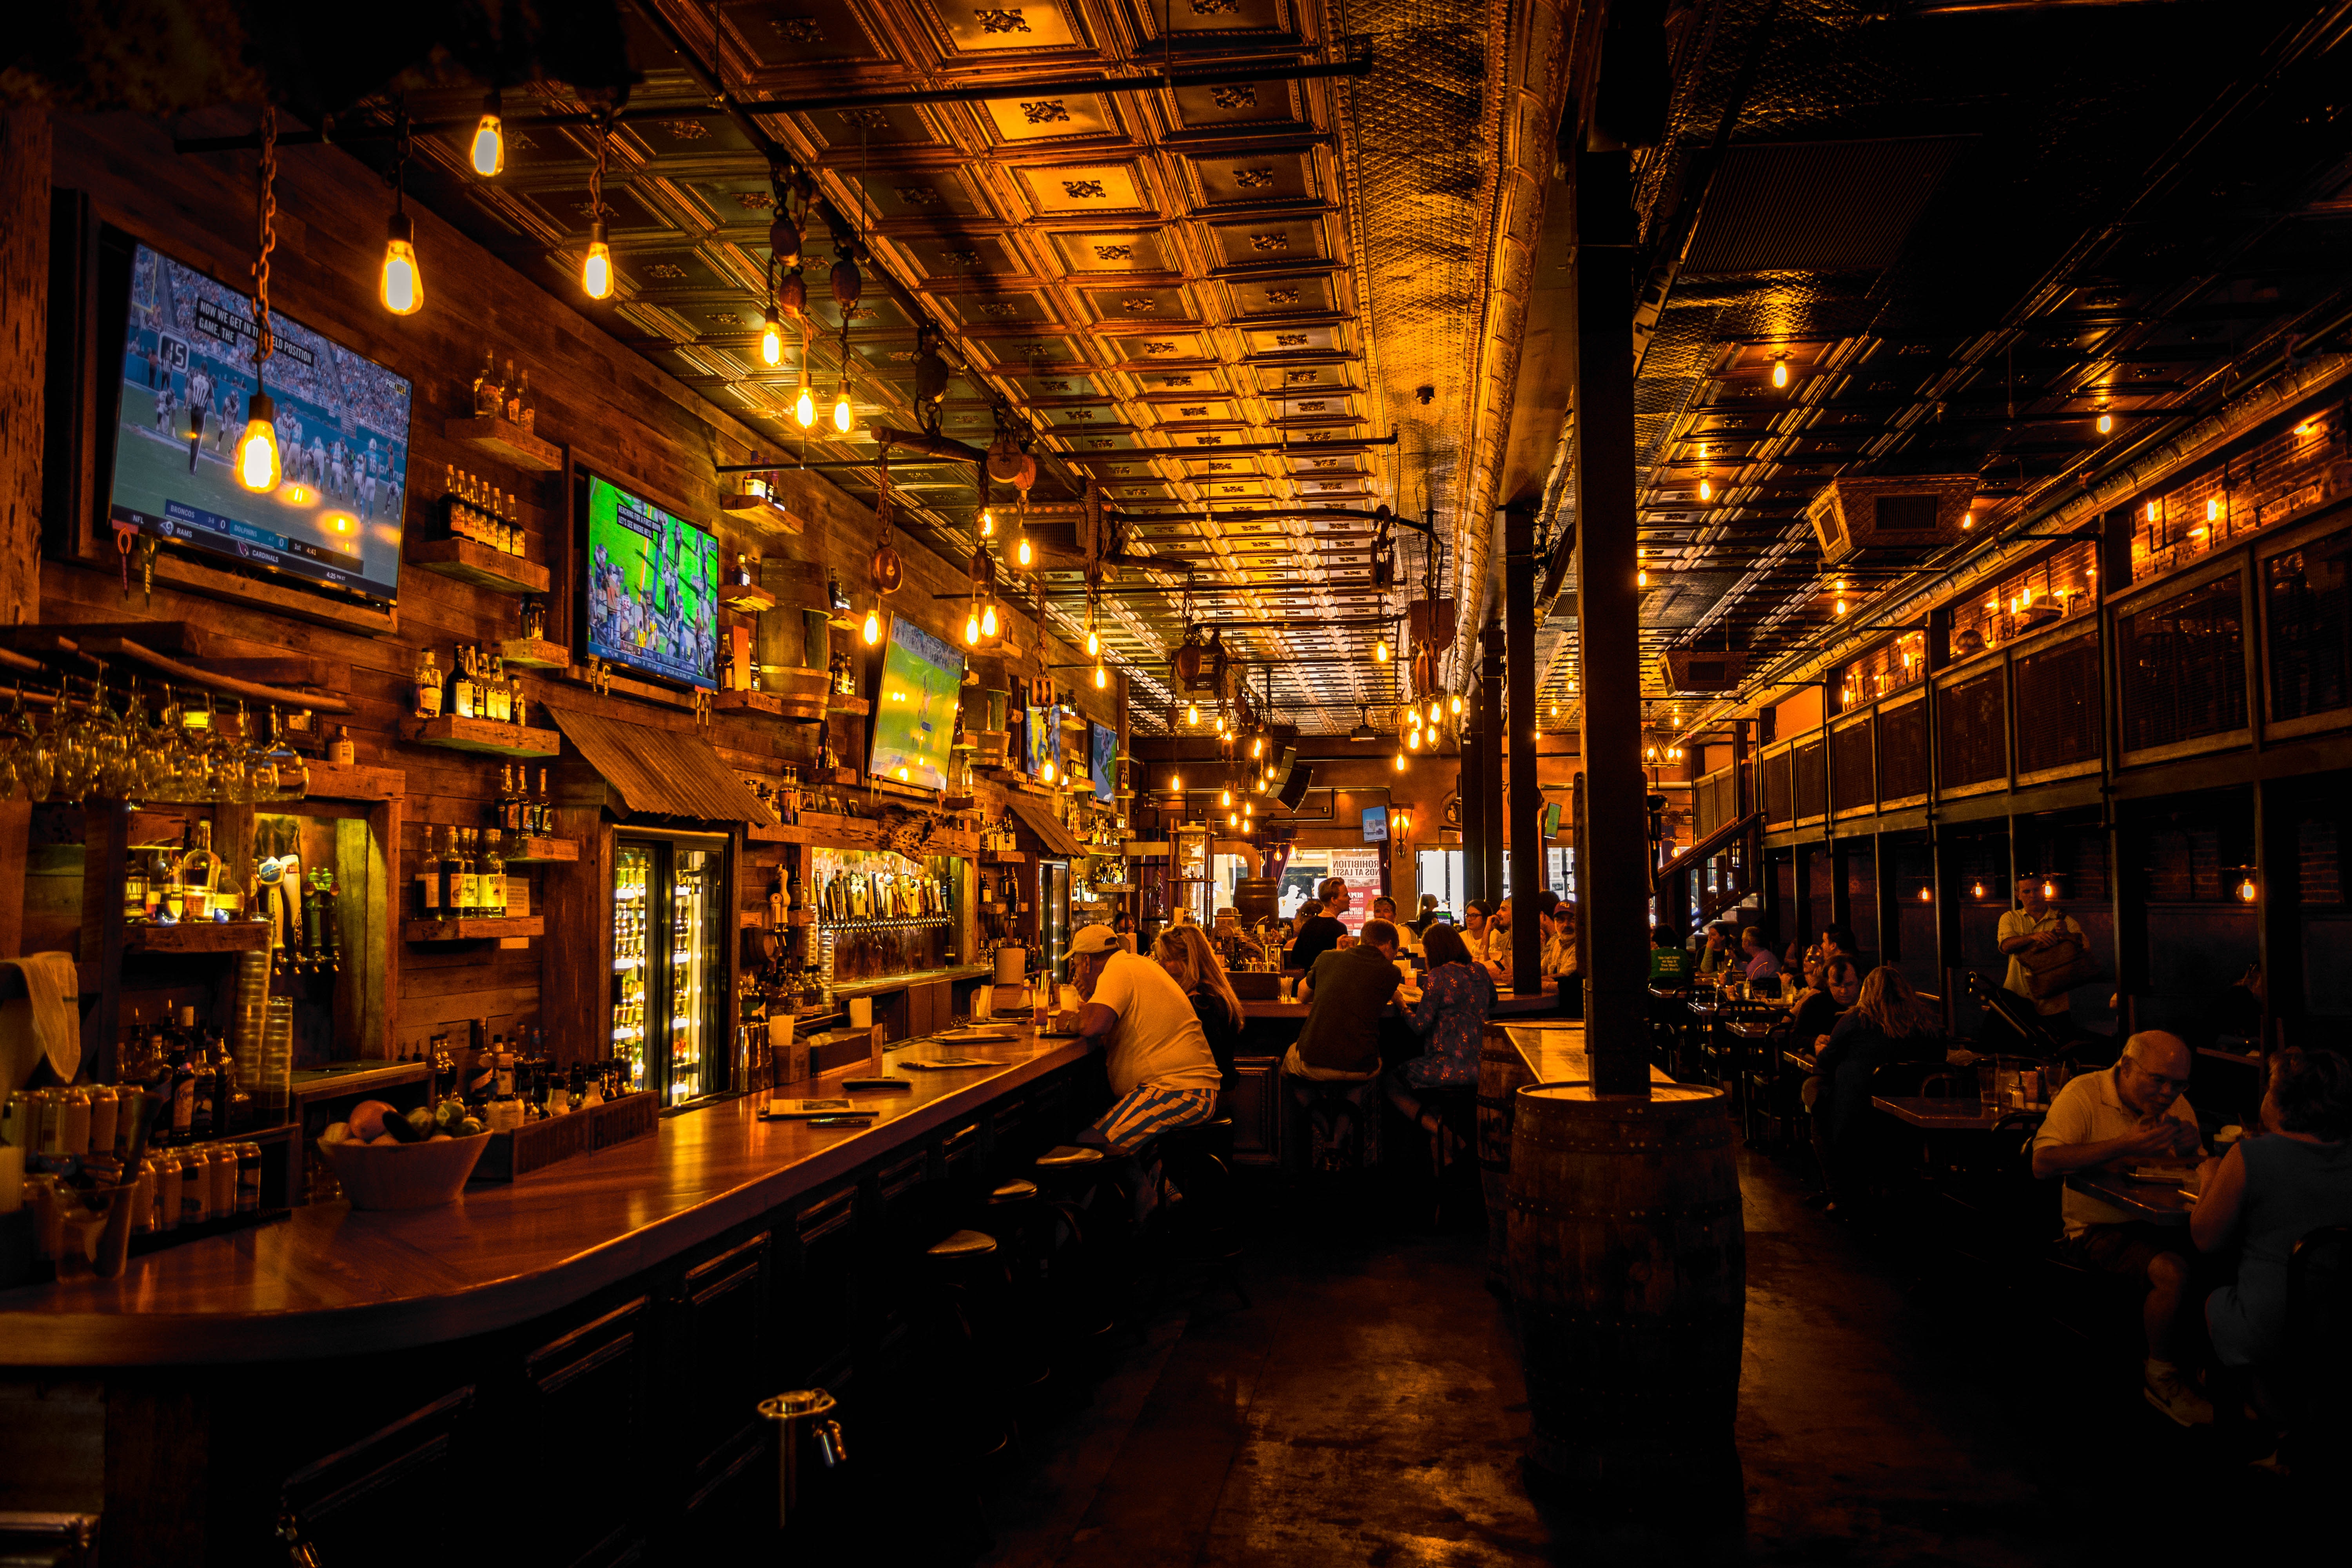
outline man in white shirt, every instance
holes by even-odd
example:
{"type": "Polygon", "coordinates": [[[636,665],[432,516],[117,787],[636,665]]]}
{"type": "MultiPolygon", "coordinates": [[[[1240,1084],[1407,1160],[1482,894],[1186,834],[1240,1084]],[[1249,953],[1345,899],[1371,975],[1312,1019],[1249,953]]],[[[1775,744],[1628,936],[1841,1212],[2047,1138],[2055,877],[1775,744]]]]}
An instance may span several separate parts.
{"type": "Polygon", "coordinates": [[[2038,999],[2032,994],[2032,973],[2023,961],[2024,955],[2070,942],[2082,949],[2085,935],[2074,919],[2050,907],[2042,878],[2024,880],[2019,890],[2020,908],[2003,913],[1999,922],[1997,935],[2000,951],[2010,957],[2003,989],[2020,996],[2046,1017],[2069,1014],[2071,993],[2062,990],[2038,999]]]}
{"type": "Polygon", "coordinates": [[[1069,965],[1072,983],[1083,999],[1078,1024],[1083,1039],[1106,1050],[1106,1068],[1115,1102],[1089,1130],[1112,1153],[1133,1154],[1162,1132],[1208,1121],[1213,1115],[1223,1079],[1192,1003],[1164,967],[1152,960],[1127,952],[1108,924],[1084,927],[1072,937],[1069,965]]]}
{"type": "MultiPolygon", "coordinates": [[[[2163,1031],[2144,1031],[2130,1037],[2115,1068],[2078,1075],[2059,1092],[2033,1142],[2032,1171],[2039,1179],[2061,1178],[2074,1173],[2138,1164],[2196,1164],[2203,1146],[2194,1113],[2183,1095],[2193,1060],[2186,1042],[2163,1031]]],[[[2184,1426],[2211,1422],[2213,1407],[2179,1374],[2174,1349],[2184,1306],[2190,1306],[2188,1231],[2148,1225],[2070,1184],[2062,1196],[2066,1250],[2077,1263],[2147,1287],[2143,1310],[2146,1395],[2149,1403],[2184,1426]]]]}

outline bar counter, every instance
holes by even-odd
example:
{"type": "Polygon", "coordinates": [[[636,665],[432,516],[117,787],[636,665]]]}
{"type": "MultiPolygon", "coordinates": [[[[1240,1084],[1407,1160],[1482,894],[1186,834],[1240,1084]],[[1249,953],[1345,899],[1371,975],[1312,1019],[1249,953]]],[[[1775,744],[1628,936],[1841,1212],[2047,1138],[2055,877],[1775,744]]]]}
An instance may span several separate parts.
{"type": "MultiPolygon", "coordinates": [[[[887,1069],[913,1082],[913,1090],[852,1097],[876,1121],[869,1129],[815,1130],[801,1121],[760,1121],[749,1097],[661,1119],[652,1134],[501,1184],[473,1184],[456,1204],[430,1210],[361,1213],[340,1202],[299,1208],[287,1221],[171,1248],[135,1261],[119,1279],[79,1279],[0,1292],[0,1363],[21,1366],[173,1365],[282,1360],[412,1347],[503,1328],[558,1309],[670,1258],[920,1139],[1087,1053],[1076,1040],[1036,1041],[1024,1023],[1013,1045],[972,1047],[968,1054],[1004,1059],[1003,1068],[898,1072],[899,1061],[945,1050],[925,1040],[890,1048],[887,1069]]],[[[870,1075],[864,1064],[777,1091],[797,1097],[838,1094],[841,1078],[870,1075]]]]}

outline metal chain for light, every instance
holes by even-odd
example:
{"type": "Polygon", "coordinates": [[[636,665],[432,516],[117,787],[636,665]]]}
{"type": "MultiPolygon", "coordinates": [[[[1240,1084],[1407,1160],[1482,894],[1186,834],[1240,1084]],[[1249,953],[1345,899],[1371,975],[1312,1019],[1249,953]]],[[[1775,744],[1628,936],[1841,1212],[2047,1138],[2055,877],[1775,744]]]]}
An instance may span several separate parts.
{"type": "Polygon", "coordinates": [[[592,225],[602,220],[604,215],[602,194],[609,146],[610,110],[601,107],[594,111],[597,134],[596,158],[592,170],[590,187],[592,225]]]}
{"type": "Polygon", "coordinates": [[[268,290],[270,256],[278,240],[274,222],[277,207],[274,186],[277,166],[275,153],[277,132],[275,106],[264,108],[261,123],[261,142],[257,171],[259,185],[257,207],[257,253],[251,272],[256,280],[254,316],[256,327],[255,367],[257,380],[260,368],[274,353],[274,336],[270,326],[268,290]]]}

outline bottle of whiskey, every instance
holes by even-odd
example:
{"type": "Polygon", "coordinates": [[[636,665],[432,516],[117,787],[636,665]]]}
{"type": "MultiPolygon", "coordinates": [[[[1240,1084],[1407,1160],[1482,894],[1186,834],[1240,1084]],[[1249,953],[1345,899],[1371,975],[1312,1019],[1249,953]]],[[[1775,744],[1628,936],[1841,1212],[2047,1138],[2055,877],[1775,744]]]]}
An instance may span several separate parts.
{"type": "Polygon", "coordinates": [[[534,834],[546,837],[552,833],[551,803],[549,791],[548,770],[544,766],[540,770],[538,784],[534,801],[534,834]]]}
{"type": "Polygon", "coordinates": [[[495,351],[488,351],[484,366],[473,382],[474,411],[477,416],[495,416],[504,395],[498,381],[495,351]]]}
{"type": "Polygon", "coordinates": [[[523,374],[520,402],[520,414],[518,421],[525,433],[535,433],[535,399],[529,387],[527,369],[523,374]]]}
{"type": "Polygon", "coordinates": [[[513,360],[509,357],[506,363],[506,372],[501,386],[501,416],[510,423],[519,424],[520,416],[520,386],[517,377],[513,360]]]}
{"type": "Polygon", "coordinates": [[[486,837],[483,848],[480,881],[480,905],[477,911],[478,916],[486,918],[503,918],[506,913],[506,878],[499,835],[492,834],[486,837]]]}
{"type": "Polygon", "coordinates": [[[457,716],[471,718],[477,716],[478,689],[475,677],[474,660],[471,647],[460,644],[454,651],[453,659],[457,673],[452,684],[453,707],[457,716]]]}
{"type": "Polygon", "coordinates": [[[469,829],[457,830],[458,838],[457,909],[459,918],[472,918],[479,912],[480,898],[479,877],[475,854],[476,833],[469,829]]]}
{"type": "Polygon", "coordinates": [[[415,678],[415,711],[417,717],[428,719],[439,716],[443,708],[444,692],[442,673],[437,666],[433,650],[428,647],[421,652],[415,678]]]}

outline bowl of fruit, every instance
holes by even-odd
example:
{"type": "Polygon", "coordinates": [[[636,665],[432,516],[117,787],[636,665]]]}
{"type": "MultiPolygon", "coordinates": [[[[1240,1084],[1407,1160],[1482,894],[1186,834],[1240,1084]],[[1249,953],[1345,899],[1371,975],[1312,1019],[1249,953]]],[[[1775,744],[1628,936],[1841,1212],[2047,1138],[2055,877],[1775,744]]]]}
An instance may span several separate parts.
{"type": "Polygon", "coordinates": [[[451,1202],[458,1195],[488,1144],[488,1131],[456,1100],[404,1113],[382,1100],[365,1100],[354,1108],[347,1120],[329,1126],[318,1144],[355,1210],[425,1209],[451,1202]]]}

